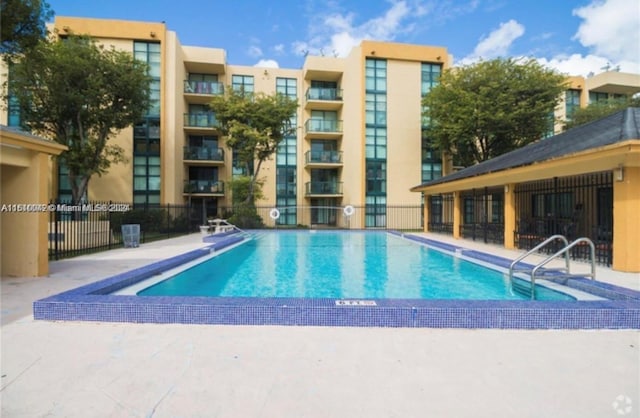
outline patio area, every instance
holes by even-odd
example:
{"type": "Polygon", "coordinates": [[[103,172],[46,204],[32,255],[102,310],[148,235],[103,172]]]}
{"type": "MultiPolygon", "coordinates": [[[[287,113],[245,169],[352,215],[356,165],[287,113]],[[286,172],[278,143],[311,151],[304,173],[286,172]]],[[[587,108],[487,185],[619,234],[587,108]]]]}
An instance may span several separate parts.
{"type": "MultiPolygon", "coordinates": [[[[381,328],[176,325],[33,321],[32,304],[35,300],[206,245],[197,234],[63,260],[50,263],[49,278],[2,278],[1,383],[1,416],[184,417],[360,416],[383,417],[395,416],[520,417],[558,416],[579,417],[635,416],[640,409],[640,333],[636,331],[530,331],[381,328]]],[[[640,290],[640,276],[598,267],[598,280],[640,290]]],[[[520,252],[434,234],[420,234],[432,238],[515,258],[520,252]]]]}

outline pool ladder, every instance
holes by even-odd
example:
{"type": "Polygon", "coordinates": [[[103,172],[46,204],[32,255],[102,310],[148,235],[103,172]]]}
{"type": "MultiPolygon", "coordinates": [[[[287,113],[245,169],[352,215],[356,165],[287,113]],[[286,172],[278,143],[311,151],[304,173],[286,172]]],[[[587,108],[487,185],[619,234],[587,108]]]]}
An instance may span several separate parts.
{"type": "Polygon", "coordinates": [[[516,287],[522,288],[522,285],[514,283],[513,276],[516,272],[524,273],[530,275],[530,289],[531,299],[535,300],[535,281],[538,276],[545,276],[550,279],[566,278],[571,277],[589,277],[594,281],[596,276],[595,265],[595,248],[594,244],[589,238],[583,237],[577,239],[570,243],[564,235],[553,235],[542,242],[512,262],[509,268],[509,280],[512,290],[516,287]],[[570,272],[570,258],[568,253],[573,247],[585,243],[589,246],[590,256],[591,272],[587,274],[582,273],[573,275],[570,272]],[[561,249],[549,256],[533,267],[527,266],[517,268],[517,264],[530,255],[557,240],[561,240],[564,245],[561,249]],[[565,262],[565,266],[558,268],[549,268],[541,269],[548,263],[564,254],[565,262]]]}

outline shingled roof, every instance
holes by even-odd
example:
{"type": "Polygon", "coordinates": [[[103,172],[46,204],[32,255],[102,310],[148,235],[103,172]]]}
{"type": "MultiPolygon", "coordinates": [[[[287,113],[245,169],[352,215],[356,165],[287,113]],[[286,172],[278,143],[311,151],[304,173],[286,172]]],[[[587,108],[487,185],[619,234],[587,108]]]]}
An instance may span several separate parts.
{"type": "Polygon", "coordinates": [[[427,182],[413,188],[413,189],[440,184],[462,179],[529,165],[577,153],[591,149],[598,148],[624,141],[634,139],[640,140],[640,108],[628,108],[598,120],[579,126],[557,135],[531,144],[435,180],[427,182]]]}

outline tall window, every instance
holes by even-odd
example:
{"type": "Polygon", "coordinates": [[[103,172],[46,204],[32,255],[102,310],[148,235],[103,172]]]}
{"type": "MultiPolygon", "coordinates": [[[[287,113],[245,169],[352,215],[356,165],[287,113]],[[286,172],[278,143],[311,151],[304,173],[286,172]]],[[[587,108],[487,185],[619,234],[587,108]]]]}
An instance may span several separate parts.
{"type": "Polygon", "coordinates": [[[421,94],[423,97],[430,92],[433,87],[439,84],[442,68],[442,64],[422,63],[421,68],[421,94]]]}
{"type": "MultiPolygon", "coordinates": [[[[297,131],[285,136],[278,146],[276,153],[276,203],[280,210],[280,216],[276,222],[281,225],[297,225],[297,212],[296,208],[297,204],[296,193],[297,179],[296,175],[297,163],[297,131]]],[[[297,99],[297,80],[294,78],[282,78],[278,77],[276,80],[276,92],[284,95],[292,99],[297,99]]],[[[290,121],[291,126],[297,126],[297,115],[293,114],[290,121]]]]}
{"type": "Polygon", "coordinates": [[[134,128],[133,188],[134,194],[133,198],[134,204],[159,204],[161,184],[160,145],[161,141],[160,134],[160,96],[161,74],[161,43],[139,42],[134,42],[134,58],[147,63],[149,67],[149,74],[152,79],[150,83],[150,104],[145,117],[134,128]]]}
{"type": "Polygon", "coordinates": [[[386,162],[371,160],[367,160],[366,175],[366,194],[371,196],[386,195],[386,162]]]}
{"type": "Polygon", "coordinates": [[[381,227],[386,226],[386,173],[387,139],[387,66],[386,60],[367,58],[365,64],[365,161],[366,165],[365,216],[365,227],[381,227]]]}
{"type": "Polygon", "coordinates": [[[581,91],[574,89],[568,89],[565,94],[565,108],[566,120],[571,120],[575,111],[580,107],[580,95],[581,91]]]}
{"type": "Polygon", "coordinates": [[[7,125],[11,127],[16,127],[21,128],[22,122],[20,112],[20,105],[17,98],[13,93],[14,89],[11,82],[11,72],[12,68],[11,64],[8,64],[8,89],[7,110],[8,118],[7,125]]]}
{"type": "MultiPolygon", "coordinates": [[[[422,182],[430,181],[442,177],[442,167],[441,154],[430,146],[430,141],[425,135],[427,131],[430,121],[424,114],[427,109],[422,108],[423,117],[422,118],[422,130],[423,134],[421,140],[421,178],[422,182]]],[[[442,68],[441,64],[421,63],[421,96],[423,97],[429,93],[433,87],[439,84],[442,68]]]]}
{"type": "Polygon", "coordinates": [[[422,158],[422,166],[421,179],[423,183],[442,177],[442,161],[440,152],[437,151],[431,148],[426,138],[422,138],[422,148],[421,152],[422,158]]]}

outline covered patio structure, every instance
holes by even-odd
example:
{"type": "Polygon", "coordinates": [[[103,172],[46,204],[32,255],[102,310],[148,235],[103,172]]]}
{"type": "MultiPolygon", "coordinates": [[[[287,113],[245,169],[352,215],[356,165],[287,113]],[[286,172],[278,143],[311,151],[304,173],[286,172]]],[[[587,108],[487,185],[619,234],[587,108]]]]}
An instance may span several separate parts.
{"type": "MultiPolygon", "coordinates": [[[[507,248],[529,249],[556,233],[565,236],[570,240],[585,236],[595,242],[597,262],[623,272],[640,272],[640,246],[637,238],[640,234],[640,108],[629,108],[604,118],[578,127],[410,189],[424,194],[424,219],[425,231],[448,233],[456,237],[500,244],[507,248]]],[[[582,259],[588,256],[587,248],[576,247],[570,256],[582,259]]]]}

